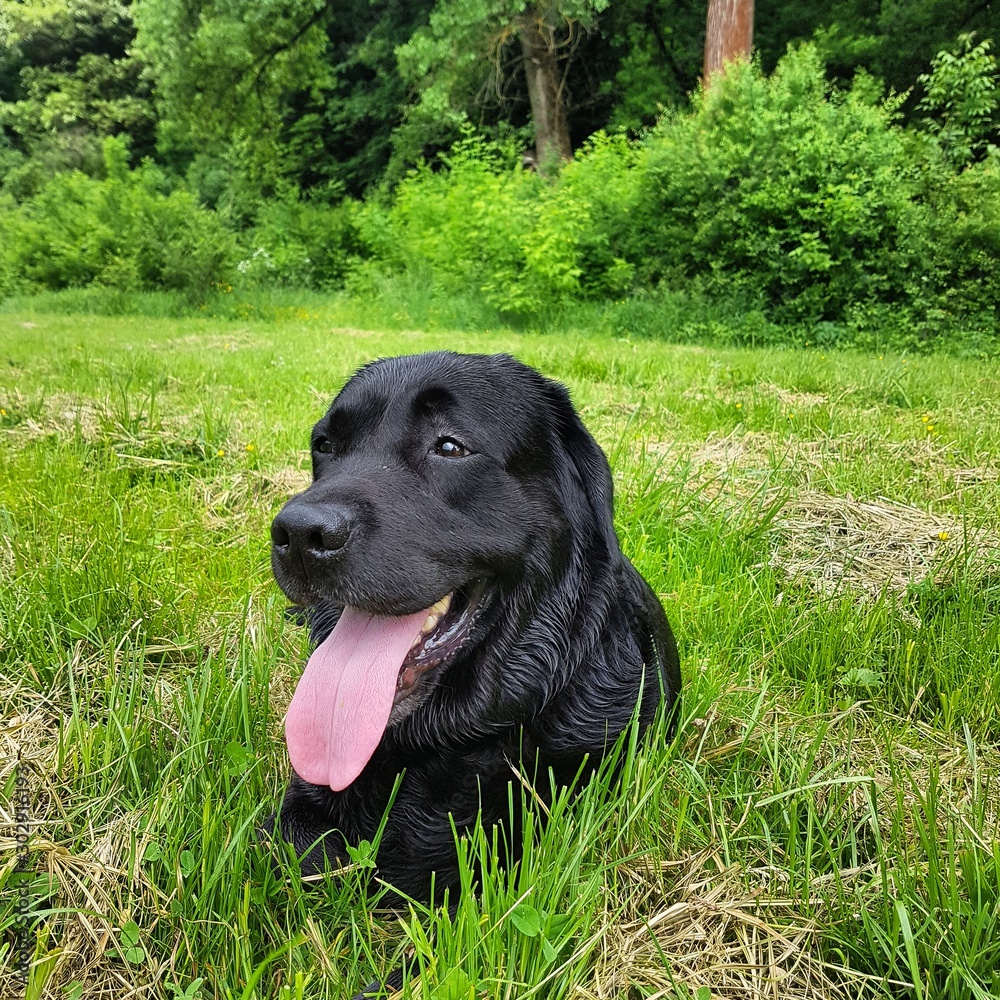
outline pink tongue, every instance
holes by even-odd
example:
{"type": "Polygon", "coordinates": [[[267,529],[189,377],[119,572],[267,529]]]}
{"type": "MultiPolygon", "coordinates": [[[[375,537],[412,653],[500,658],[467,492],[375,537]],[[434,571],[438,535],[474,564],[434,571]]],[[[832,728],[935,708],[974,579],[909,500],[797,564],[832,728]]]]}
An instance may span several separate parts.
{"type": "Polygon", "coordinates": [[[345,607],[333,632],[311,655],[293,696],[285,720],[286,741],[293,769],[306,781],[341,791],[353,782],[372,756],[383,734],[392,707],[399,670],[429,611],[399,617],[373,616],[355,608],[345,607]]]}

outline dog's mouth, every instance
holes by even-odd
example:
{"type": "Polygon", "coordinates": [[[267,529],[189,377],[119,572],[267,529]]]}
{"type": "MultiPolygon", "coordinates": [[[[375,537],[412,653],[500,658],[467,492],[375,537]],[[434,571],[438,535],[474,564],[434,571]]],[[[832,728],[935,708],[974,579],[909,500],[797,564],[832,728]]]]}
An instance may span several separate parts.
{"type": "Polygon", "coordinates": [[[456,590],[448,594],[429,609],[419,634],[414,640],[399,670],[393,703],[398,705],[416,692],[424,675],[453,657],[465,643],[475,619],[483,589],[482,584],[456,590]]]}
{"type": "Polygon", "coordinates": [[[379,744],[395,705],[400,705],[421,689],[425,675],[454,657],[463,646],[474,624],[484,591],[482,583],[454,590],[429,608],[403,616],[378,615],[347,604],[332,632],[313,652],[300,679],[286,715],[285,730],[290,759],[297,773],[310,783],[343,790],[358,777],[379,744]]]}

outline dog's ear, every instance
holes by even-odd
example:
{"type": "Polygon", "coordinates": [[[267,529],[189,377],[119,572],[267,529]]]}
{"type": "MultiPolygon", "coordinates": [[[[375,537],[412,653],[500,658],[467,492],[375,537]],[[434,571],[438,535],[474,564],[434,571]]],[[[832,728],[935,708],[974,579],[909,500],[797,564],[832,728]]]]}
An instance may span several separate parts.
{"type": "Polygon", "coordinates": [[[572,490],[583,494],[592,513],[598,534],[604,541],[610,553],[618,551],[619,545],[614,525],[613,484],[609,463],[603,451],[584,425],[570,399],[568,391],[562,384],[545,379],[546,393],[558,437],[569,460],[569,474],[573,479],[572,490]]]}

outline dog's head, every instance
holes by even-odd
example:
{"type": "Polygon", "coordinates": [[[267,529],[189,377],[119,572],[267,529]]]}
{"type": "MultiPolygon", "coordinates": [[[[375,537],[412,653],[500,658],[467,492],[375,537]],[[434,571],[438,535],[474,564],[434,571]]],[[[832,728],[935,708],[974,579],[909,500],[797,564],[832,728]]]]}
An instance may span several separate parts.
{"type": "Polygon", "coordinates": [[[583,580],[587,560],[610,560],[619,549],[613,526],[611,477],[606,458],[581,423],[564,388],[508,356],[461,355],[445,352],[380,360],[362,368],[346,384],[312,434],[313,484],[286,504],[272,524],[272,566],[281,588],[299,605],[313,609],[321,642],[302,675],[285,724],[292,764],[305,780],[339,789],[354,781],[386,731],[416,714],[481,719],[501,709],[497,702],[529,699],[538,692],[517,691],[516,678],[503,677],[503,655],[544,608],[557,603],[565,616],[583,580]],[[478,655],[475,672],[467,668],[474,650],[489,645],[491,662],[478,655]]]}

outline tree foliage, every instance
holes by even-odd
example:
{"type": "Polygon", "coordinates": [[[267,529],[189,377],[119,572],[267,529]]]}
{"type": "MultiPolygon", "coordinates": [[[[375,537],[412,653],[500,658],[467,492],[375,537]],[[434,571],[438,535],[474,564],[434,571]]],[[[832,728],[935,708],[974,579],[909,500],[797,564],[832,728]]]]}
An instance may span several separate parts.
{"type": "Polygon", "coordinates": [[[988,39],[975,44],[971,33],[959,37],[959,47],[956,52],[942,51],[933,58],[931,72],[917,77],[925,92],[918,105],[918,110],[930,114],[922,122],[938,139],[946,156],[956,164],[963,165],[975,156],[996,148],[989,141],[995,130],[994,119],[1000,98],[996,61],[990,52],[991,44],[988,39]]]}
{"type": "Polygon", "coordinates": [[[438,120],[443,128],[457,129],[475,107],[505,101],[512,90],[511,78],[519,75],[531,109],[537,162],[568,158],[572,151],[567,107],[570,101],[569,72],[583,35],[593,30],[611,0],[437,0],[428,23],[397,51],[403,76],[417,87],[421,98],[410,114],[416,121],[438,120]]]}
{"type": "Polygon", "coordinates": [[[181,169],[199,158],[201,169],[214,162],[245,175],[254,188],[269,190],[281,179],[283,162],[278,139],[289,102],[299,94],[322,89],[329,81],[330,68],[325,60],[326,37],[319,23],[326,14],[324,0],[144,0],[135,7],[137,34],[134,49],[155,81],[160,148],[169,163],[181,169]]]}
{"type": "MultiPolygon", "coordinates": [[[[533,25],[556,68],[561,156],[601,128],[638,131],[651,126],[665,109],[684,107],[699,78],[705,31],[706,0],[342,0],[96,0],[21,0],[0,5],[0,184],[26,195],[55,170],[78,168],[95,175],[101,168],[101,142],[106,135],[128,134],[133,163],[152,155],[173,177],[184,177],[206,203],[227,206],[236,221],[250,219],[259,200],[291,186],[325,202],[398,181],[409,167],[450,147],[467,121],[498,139],[513,136],[526,149],[537,133],[525,68],[524,41],[533,25]]],[[[900,93],[913,91],[902,113],[919,117],[915,85],[936,52],[950,48],[959,33],[974,31],[978,40],[995,37],[1000,21],[995,5],[952,3],[948,0],[757,0],[755,49],[766,72],[772,69],[790,42],[815,37],[832,79],[848,82],[860,66],[900,93]]]]}
{"type": "Polygon", "coordinates": [[[83,168],[92,171],[100,169],[102,139],[110,135],[127,134],[137,155],[152,153],[154,114],[141,65],[128,51],[135,34],[129,6],[107,0],[31,0],[23,3],[7,3],[0,8],[0,158],[0,179],[23,193],[34,189],[55,170],[83,168]]]}

